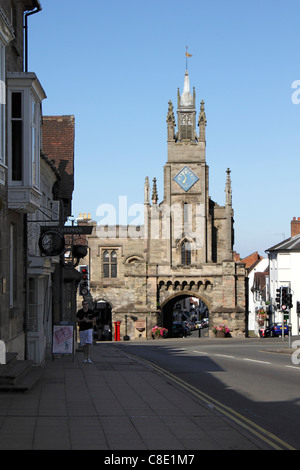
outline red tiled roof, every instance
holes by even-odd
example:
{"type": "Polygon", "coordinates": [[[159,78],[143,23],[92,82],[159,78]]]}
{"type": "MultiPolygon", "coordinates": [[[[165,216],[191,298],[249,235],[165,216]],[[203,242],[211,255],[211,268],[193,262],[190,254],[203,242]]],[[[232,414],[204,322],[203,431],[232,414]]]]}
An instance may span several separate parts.
{"type": "Polygon", "coordinates": [[[240,261],[240,262],[245,264],[247,269],[251,270],[252,269],[253,269],[256,264],[264,258],[256,252],[252,253],[252,254],[241,260],[240,261]]]}

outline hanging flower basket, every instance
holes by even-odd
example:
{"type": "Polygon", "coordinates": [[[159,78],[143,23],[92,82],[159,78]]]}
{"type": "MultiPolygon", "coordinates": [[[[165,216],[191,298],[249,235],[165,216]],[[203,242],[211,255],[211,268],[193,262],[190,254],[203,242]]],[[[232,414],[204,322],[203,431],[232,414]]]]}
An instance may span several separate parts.
{"type": "Polygon", "coordinates": [[[257,315],[257,321],[259,326],[263,326],[265,322],[268,318],[268,316],[266,312],[262,308],[258,310],[257,315]]]}

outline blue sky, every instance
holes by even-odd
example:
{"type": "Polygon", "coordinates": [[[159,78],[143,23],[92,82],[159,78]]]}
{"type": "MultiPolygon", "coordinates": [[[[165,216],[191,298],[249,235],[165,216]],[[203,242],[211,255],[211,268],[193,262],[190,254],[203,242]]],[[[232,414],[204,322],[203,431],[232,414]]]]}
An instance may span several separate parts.
{"type": "Polygon", "coordinates": [[[166,122],[168,102],[171,98],[176,111],[178,86],[182,92],[185,69],[185,50],[192,54],[188,64],[191,86],[196,88],[196,108],[198,113],[201,99],[205,101],[207,121],[207,162],[210,171],[209,190],[211,198],[222,206],[225,202],[226,168],[231,168],[235,225],[235,249],[243,257],[256,251],[263,255],[265,250],[289,236],[292,217],[300,217],[300,165],[299,152],[300,104],[293,103],[291,96],[300,97],[292,83],[300,79],[299,36],[300,5],[298,0],[192,0],[185,2],[174,0],[111,0],[106,2],[99,0],[41,0],[42,12],[29,18],[29,70],[37,74],[47,94],[43,107],[44,115],[74,114],[76,122],[75,163],[75,189],[73,201],[73,214],[76,218],[80,212],[89,213],[96,220],[97,206],[106,203],[118,207],[120,196],[127,196],[129,205],[143,203],[145,176],[157,179],[159,202],[163,200],[163,167],[167,161],[166,122]]]}

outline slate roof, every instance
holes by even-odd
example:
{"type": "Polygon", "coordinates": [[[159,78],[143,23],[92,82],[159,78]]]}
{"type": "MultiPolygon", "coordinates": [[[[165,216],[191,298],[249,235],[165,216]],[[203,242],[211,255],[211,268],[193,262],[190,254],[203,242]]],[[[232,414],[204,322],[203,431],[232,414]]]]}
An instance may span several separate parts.
{"type": "Polygon", "coordinates": [[[300,234],[285,240],[278,244],[266,250],[266,252],[275,251],[300,251],[300,234]]]}

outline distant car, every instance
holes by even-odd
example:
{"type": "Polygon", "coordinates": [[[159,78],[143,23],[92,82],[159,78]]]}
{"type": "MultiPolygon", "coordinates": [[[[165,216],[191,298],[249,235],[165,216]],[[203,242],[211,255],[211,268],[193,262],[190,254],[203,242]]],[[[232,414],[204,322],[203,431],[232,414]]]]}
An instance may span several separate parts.
{"type": "Polygon", "coordinates": [[[201,329],[206,328],[209,326],[208,319],[206,318],[196,322],[197,326],[197,329],[201,329]]]}
{"type": "MultiPolygon", "coordinates": [[[[278,336],[282,336],[282,323],[274,323],[267,327],[266,328],[264,332],[264,337],[269,336],[273,337],[278,336]]],[[[288,326],[286,323],[284,326],[284,335],[288,335],[289,333],[288,326]]]]}
{"type": "Polygon", "coordinates": [[[172,326],[171,335],[173,337],[186,337],[189,333],[188,334],[188,329],[183,322],[174,322],[172,326]]]}

